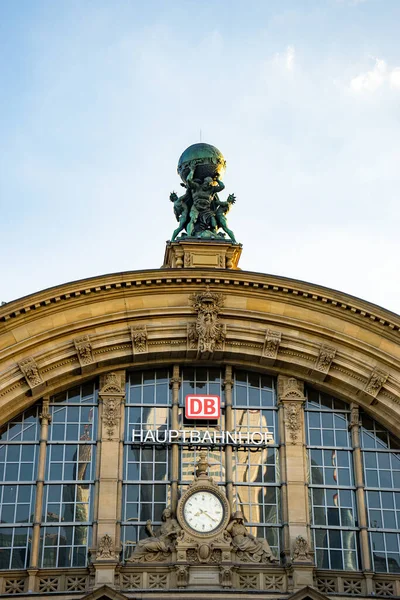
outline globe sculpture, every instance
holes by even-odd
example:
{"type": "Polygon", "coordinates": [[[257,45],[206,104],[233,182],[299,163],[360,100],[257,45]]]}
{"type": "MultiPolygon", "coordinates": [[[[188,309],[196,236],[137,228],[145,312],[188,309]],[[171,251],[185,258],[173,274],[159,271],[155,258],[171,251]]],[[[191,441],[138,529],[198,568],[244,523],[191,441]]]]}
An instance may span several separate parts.
{"type": "Polygon", "coordinates": [[[209,177],[222,179],[226,169],[226,162],[221,152],[215,147],[209,144],[203,143],[198,143],[190,146],[183,152],[178,162],[177,170],[183,182],[186,183],[186,179],[189,174],[191,167],[195,166],[195,177],[203,181],[207,177],[209,177]]]}
{"type": "Polygon", "coordinates": [[[214,146],[204,143],[198,143],[190,146],[183,152],[179,160],[177,170],[182,180],[181,184],[186,190],[185,194],[179,197],[174,191],[169,196],[174,205],[174,212],[179,225],[173,233],[171,241],[178,239],[185,238],[217,239],[222,240],[228,237],[231,242],[237,243],[234,234],[228,227],[226,216],[236,199],[234,195],[230,194],[226,201],[222,201],[218,194],[224,190],[225,186],[222,180],[226,167],[226,162],[221,152],[214,146]]]}

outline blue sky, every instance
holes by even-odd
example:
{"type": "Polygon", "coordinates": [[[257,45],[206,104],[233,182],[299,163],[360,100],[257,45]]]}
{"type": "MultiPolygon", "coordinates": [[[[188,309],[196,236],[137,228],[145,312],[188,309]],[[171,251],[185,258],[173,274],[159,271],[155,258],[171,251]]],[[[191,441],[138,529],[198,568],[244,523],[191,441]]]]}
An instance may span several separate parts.
{"type": "Polygon", "coordinates": [[[400,123],[400,46],[398,42],[399,0],[202,0],[5,0],[0,5],[0,145],[1,265],[0,300],[8,301],[52,285],[109,272],[160,267],[166,241],[176,226],[168,193],[179,188],[176,164],[183,149],[201,139],[218,147],[227,158],[226,188],[238,196],[228,222],[244,246],[241,268],[292,277],[335,288],[400,312],[399,243],[400,123]]]}

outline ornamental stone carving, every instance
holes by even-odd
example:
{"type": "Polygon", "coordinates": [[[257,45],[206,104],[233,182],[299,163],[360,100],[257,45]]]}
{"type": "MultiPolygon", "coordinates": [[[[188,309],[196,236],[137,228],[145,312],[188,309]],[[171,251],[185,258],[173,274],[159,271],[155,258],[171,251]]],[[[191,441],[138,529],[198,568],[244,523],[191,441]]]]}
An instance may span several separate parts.
{"type": "Polygon", "coordinates": [[[377,368],[372,371],[372,372],[368,381],[365,388],[365,393],[375,398],[378,394],[381,388],[388,379],[388,374],[384,372],[377,368]]]}
{"type": "Polygon", "coordinates": [[[294,444],[296,443],[301,429],[301,410],[302,408],[300,404],[292,402],[285,406],[285,418],[286,428],[289,432],[291,443],[294,444]]]}
{"type": "Polygon", "coordinates": [[[33,357],[29,357],[19,362],[19,367],[31,389],[44,383],[38,366],[36,362],[33,357]]]}
{"type": "Polygon", "coordinates": [[[131,335],[133,355],[142,354],[148,352],[148,339],[146,326],[132,327],[131,330],[131,335]]]}
{"type": "Polygon", "coordinates": [[[209,352],[211,353],[218,349],[222,349],[225,336],[225,331],[224,327],[219,320],[219,314],[222,309],[224,301],[224,296],[219,293],[214,293],[207,287],[206,291],[193,294],[188,298],[193,308],[197,313],[197,318],[196,323],[188,325],[188,349],[197,349],[199,353],[209,352]]]}
{"type": "Polygon", "coordinates": [[[220,566],[220,583],[223,588],[227,588],[232,587],[233,583],[233,574],[232,567],[230,566],[220,566]]]}
{"type": "Polygon", "coordinates": [[[77,353],[79,361],[82,367],[86,366],[90,364],[94,363],[94,359],[91,342],[88,335],[84,335],[73,340],[77,353]]]}
{"type": "Polygon", "coordinates": [[[316,362],[315,366],[315,370],[319,371],[326,374],[329,370],[333,360],[336,354],[336,349],[332,347],[326,345],[322,345],[318,356],[316,362]]]}
{"type": "Polygon", "coordinates": [[[281,341],[281,333],[277,331],[270,330],[268,329],[266,333],[263,350],[262,354],[264,358],[267,358],[275,360],[277,357],[278,351],[281,341]]]}
{"type": "Polygon", "coordinates": [[[297,379],[293,377],[279,376],[278,379],[278,395],[280,401],[291,400],[305,401],[304,390],[304,382],[297,379]]]}
{"type": "Polygon", "coordinates": [[[310,551],[310,547],[308,542],[305,538],[301,536],[297,536],[297,537],[294,543],[293,553],[292,557],[294,562],[308,562],[312,561],[312,552],[310,551]]]}
{"type": "Polygon", "coordinates": [[[118,424],[120,416],[120,398],[111,397],[103,399],[103,425],[108,438],[110,441],[114,435],[115,429],[118,424]]]}
{"type": "Polygon", "coordinates": [[[124,395],[124,374],[120,372],[111,372],[104,375],[100,377],[100,388],[99,392],[100,396],[105,395],[120,394],[124,395]]]}
{"type": "Polygon", "coordinates": [[[163,512],[162,517],[162,523],[157,532],[153,532],[151,521],[147,521],[146,526],[146,531],[150,537],[139,540],[135,547],[132,556],[126,561],[131,563],[154,562],[164,562],[170,558],[175,546],[176,539],[181,534],[181,530],[177,521],[173,516],[170,508],[166,508],[163,512]]]}
{"type": "Polygon", "coordinates": [[[186,565],[177,565],[176,568],[176,579],[177,587],[179,588],[183,588],[187,586],[189,579],[189,567],[186,565]]]}
{"type": "Polygon", "coordinates": [[[42,408],[41,412],[39,416],[41,422],[45,421],[45,422],[49,423],[51,420],[51,414],[49,410],[49,400],[43,400],[42,404],[42,408]]]}
{"type": "Polygon", "coordinates": [[[100,540],[97,552],[96,559],[105,560],[116,560],[116,554],[113,541],[109,534],[105,534],[100,540]]]}

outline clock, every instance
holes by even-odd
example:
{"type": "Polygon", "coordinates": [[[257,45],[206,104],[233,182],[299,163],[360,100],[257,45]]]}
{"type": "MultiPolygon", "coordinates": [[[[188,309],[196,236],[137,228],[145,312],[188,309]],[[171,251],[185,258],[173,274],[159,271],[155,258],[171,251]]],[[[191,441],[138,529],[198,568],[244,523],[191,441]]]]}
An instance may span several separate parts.
{"type": "Polygon", "coordinates": [[[203,537],[211,535],[219,531],[226,526],[229,516],[229,511],[228,504],[224,495],[218,490],[210,489],[210,486],[205,486],[201,489],[192,489],[181,501],[178,513],[178,518],[187,529],[203,537]]]}

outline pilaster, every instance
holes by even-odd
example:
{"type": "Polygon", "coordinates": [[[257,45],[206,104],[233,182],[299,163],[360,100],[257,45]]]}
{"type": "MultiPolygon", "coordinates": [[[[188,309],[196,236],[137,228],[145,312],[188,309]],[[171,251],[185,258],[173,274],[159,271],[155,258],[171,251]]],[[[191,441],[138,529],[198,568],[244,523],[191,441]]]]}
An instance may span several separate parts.
{"type": "MultiPolygon", "coordinates": [[[[233,388],[232,367],[228,365],[225,370],[224,388],[225,396],[225,428],[227,432],[233,432],[232,386],[233,388]]],[[[231,511],[233,511],[233,476],[232,453],[232,445],[225,445],[225,464],[226,492],[231,511]]]]}
{"type": "MultiPolygon", "coordinates": [[[[31,568],[35,569],[39,568],[40,526],[42,515],[46,457],[49,424],[51,420],[49,409],[49,398],[42,399],[42,409],[40,415],[40,421],[41,425],[38,464],[38,473],[36,487],[36,496],[34,516],[34,521],[32,539],[31,564],[31,568]]],[[[31,585],[31,579],[28,584],[31,585]]]]}
{"type": "Polygon", "coordinates": [[[308,473],[305,438],[304,415],[304,405],[305,401],[304,388],[304,382],[292,377],[278,376],[278,399],[280,408],[282,445],[284,443],[284,451],[280,455],[286,463],[282,466],[282,471],[286,478],[286,492],[283,496],[283,501],[287,503],[283,511],[283,516],[288,518],[284,526],[284,545],[283,552],[293,584],[294,591],[306,585],[313,586],[313,576],[314,564],[311,549],[309,514],[308,489],[306,483],[308,479],[308,473]]]}
{"type": "Polygon", "coordinates": [[[98,478],[96,511],[97,525],[94,531],[93,563],[95,570],[95,588],[106,584],[114,587],[115,571],[118,562],[120,547],[120,523],[121,515],[119,505],[121,499],[122,471],[123,453],[121,449],[121,442],[123,434],[123,411],[125,399],[125,371],[116,371],[100,376],[99,407],[98,478]]]}
{"type": "MultiPolygon", "coordinates": [[[[179,448],[178,444],[173,444],[171,450],[171,508],[174,515],[176,514],[178,499],[178,486],[179,464],[179,448]]],[[[173,374],[170,383],[172,390],[172,408],[171,427],[174,431],[179,429],[179,393],[181,382],[179,371],[179,365],[174,365],[173,370],[173,374]]]]}
{"type": "Polygon", "coordinates": [[[357,511],[360,530],[360,543],[361,563],[363,571],[372,571],[370,550],[368,538],[367,517],[367,511],[365,499],[364,481],[360,441],[359,422],[359,408],[357,404],[351,403],[351,418],[349,427],[351,432],[352,445],[353,449],[354,479],[355,478],[356,491],[357,511]]]}

